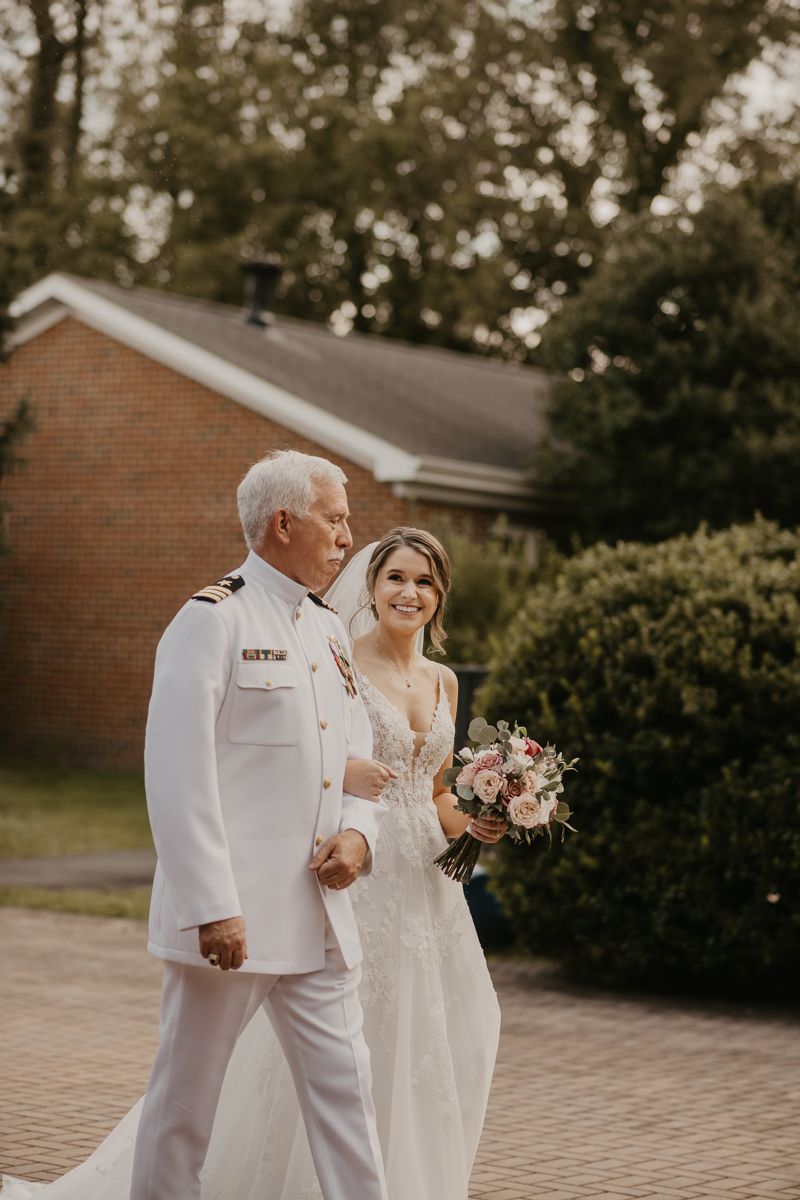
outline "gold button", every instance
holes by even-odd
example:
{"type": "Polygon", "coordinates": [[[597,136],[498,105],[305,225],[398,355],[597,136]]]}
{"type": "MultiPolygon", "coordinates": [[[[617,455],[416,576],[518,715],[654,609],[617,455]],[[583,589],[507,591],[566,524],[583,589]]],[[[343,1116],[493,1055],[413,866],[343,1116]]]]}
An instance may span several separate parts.
{"type": "Polygon", "coordinates": [[[268,678],[266,681],[265,680],[267,686],[270,687],[272,686],[272,680],[268,678]]]}
{"type": "Polygon", "coordinates": [[[328,777],[327,776],[324,780],[323,785],[325,789],[326,789],[330,788],[332,780],[328,777]]]}
{"type": "Polygon", "coordinates": [[[323,730],[327,729],[327,724],[328,726],[327,720],[323,718],[320,722],[321,726],[323,730]]]}
{"type": "Polygon", "coordinates": [[[301,610],[298,608],[296,612],[296,619],[299,620],[301,616],[301,610]]]}
{"type": "Polygon", "coordinates": [[[318,665],[316,661],[311,662],[312,672],[316,672],[318,669],[318,665]]]}
{"type": "Polygon", "coordinates": [[[316,845],[319,846],[323,843],[323,839],[321,835],[317,837],[316,841],[316,845]]]}

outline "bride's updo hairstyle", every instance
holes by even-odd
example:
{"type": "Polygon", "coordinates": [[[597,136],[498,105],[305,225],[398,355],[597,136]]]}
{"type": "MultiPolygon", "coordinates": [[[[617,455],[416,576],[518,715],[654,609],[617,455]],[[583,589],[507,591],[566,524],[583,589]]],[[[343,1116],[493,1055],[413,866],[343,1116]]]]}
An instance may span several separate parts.
{"type": "Polygon", "coordinates": [[[406,547],[422,554],[428,559],[431,574],[437,594],[437,606],[430,623],[430,638],[435,651],[444,654],[444,642],[447,637],[443,622],[451,580],[451,570],[448,554],[437,538],[427,531],[410,527],[397,527],[386,534],[380,541],[373,552],[366,571],[366,584],[369,607],[376,621],[378,616],[373,597],[376,581],[380,571],[395,550],[406,547]]]}

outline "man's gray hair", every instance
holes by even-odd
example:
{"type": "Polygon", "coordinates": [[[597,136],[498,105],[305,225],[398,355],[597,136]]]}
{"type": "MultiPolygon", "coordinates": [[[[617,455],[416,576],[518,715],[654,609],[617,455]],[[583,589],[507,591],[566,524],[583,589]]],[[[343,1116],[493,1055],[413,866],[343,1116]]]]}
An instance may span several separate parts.
{"type": "Polygon", "coordinates": [[[285,509],[294,517],[300,519],[307,517],[316,498],[317,486],[345,484],[348,479],[340,468],[326,459],[291,450],[272,452],[251,467],[239,486],[237,493],[238,510],[246,542],[250,549],[259,544],[270,521],[278,509],[285,509]]]}

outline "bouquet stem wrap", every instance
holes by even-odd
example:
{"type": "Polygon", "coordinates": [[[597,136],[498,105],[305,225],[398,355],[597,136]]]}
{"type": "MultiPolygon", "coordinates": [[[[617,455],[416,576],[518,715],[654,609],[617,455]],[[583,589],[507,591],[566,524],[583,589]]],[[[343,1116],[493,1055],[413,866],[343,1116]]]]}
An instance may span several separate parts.
{"type": "Polygon", "coordinates": [[[464,832],[450,843],[445,851],[437,857],[434,861],[448,876],[461,883],[469,882],[479,858],[482,843],[468,832],[464,832]]]}

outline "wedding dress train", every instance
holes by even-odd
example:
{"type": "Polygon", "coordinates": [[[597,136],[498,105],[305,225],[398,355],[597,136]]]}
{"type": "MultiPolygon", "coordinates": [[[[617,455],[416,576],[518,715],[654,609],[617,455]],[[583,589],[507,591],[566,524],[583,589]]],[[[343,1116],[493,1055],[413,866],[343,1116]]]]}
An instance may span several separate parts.
{"type": "MultiPolygon", "coordinates": [[[[373,1087],[390,1200],[467,1200],[469,1177],[484,1118],[499,1035],[499,1007],[461,886],[445,876],[432,862],[447,845],[433,800],[433,780],[453,744],[454,726],[440,672],[438,707],[420,750],[407,721],[356,667],[359,686],[374,730],[374,756],[399,773],[382,792],[390,811],[381,826],[372,874],[350,888],[364,953],[360,994],[372,1064],[373,1087]]],[[[310,1200],[321,1197],[289,1068],[265,1014],[260,1009],[240,1038],[228,1068],[202,1178],[202,1200],[310,1200]]],[[[141,1100],[86,1162],[49,1186],[4,1178],[3,1200],[127,1200],[141,1100]]]]}

